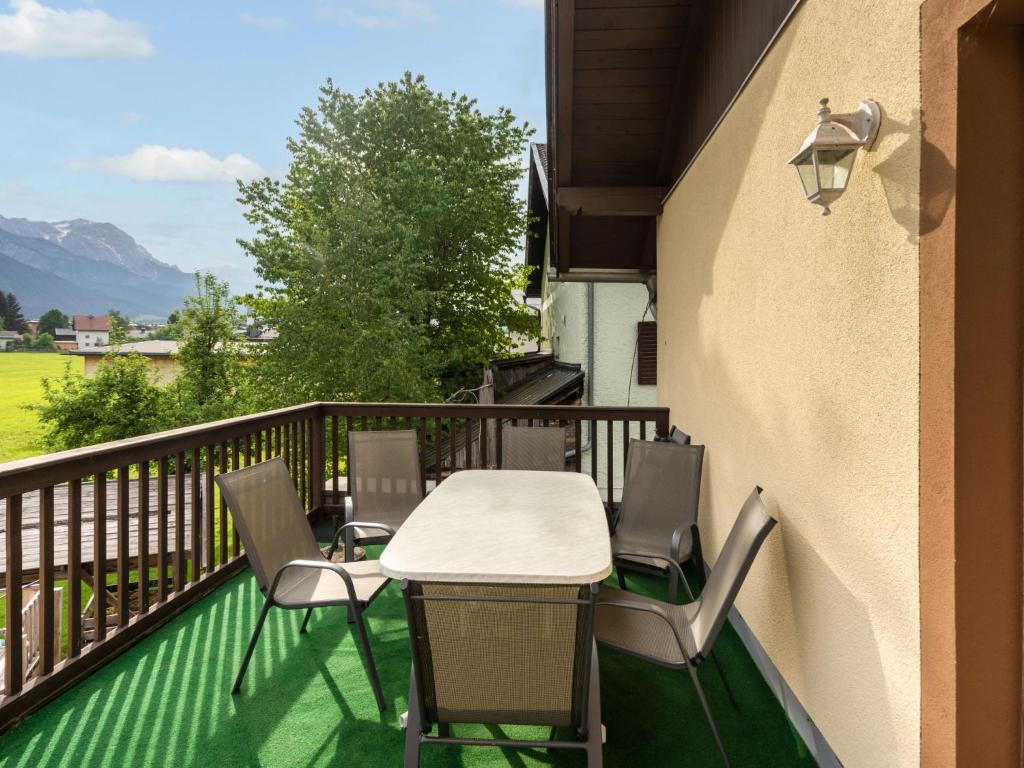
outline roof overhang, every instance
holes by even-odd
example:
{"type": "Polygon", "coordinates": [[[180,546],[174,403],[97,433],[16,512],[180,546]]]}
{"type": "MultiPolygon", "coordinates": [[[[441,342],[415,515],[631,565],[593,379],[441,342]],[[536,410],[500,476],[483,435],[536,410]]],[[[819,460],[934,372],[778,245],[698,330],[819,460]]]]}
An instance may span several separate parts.
{"type": "Polygon", "coordinates": [[[551,269],[556,280],[644,281],[656,271],[656,225],[665,196],[714,130],[800,0],[657,0],[619,0],[597,3],[587,0],[546,0],[546,66],[548,118],[547,177],[544,189],[551,237],[551,269]]]}

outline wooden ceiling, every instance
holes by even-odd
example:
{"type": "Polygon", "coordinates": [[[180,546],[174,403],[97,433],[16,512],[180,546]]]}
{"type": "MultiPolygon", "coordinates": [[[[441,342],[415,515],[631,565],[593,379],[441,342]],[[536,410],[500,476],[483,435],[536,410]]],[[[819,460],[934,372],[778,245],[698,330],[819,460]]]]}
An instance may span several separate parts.
{"type": "Polygon", "coordinates": [[[603,279],[642,280],[656,270],[655,227],[662,199],[680,170],[680,158],[697,150],[687,145],[713,113],[715,122],[741,84],[734,73],[742,71],[742,82],[797,0],[547,0],[549,176],[553,265],[562,279],[603,279]]]}

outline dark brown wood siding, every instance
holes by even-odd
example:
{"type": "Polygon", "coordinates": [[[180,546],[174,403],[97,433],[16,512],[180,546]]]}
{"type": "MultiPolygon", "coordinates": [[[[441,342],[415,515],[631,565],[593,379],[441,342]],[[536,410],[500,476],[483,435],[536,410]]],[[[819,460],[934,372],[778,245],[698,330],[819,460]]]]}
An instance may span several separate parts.
{"type": "Polygon", "coordinates": [[[637,335],[637,384],[642,385],[657,385],[657,323],[653,321],[638,322],[637,335]]]}

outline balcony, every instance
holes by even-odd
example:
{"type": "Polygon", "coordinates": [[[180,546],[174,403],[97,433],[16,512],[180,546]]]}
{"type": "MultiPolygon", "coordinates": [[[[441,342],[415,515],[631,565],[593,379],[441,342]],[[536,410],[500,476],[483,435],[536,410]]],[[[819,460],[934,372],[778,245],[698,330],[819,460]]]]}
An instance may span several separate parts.
{"type": "MultiPolygon", "coordinates": [[[[366,614],[388,707],[378,713],[344,611],[318,610],[307,634],[299,635],[299,612],[272,611],[241,695],[228,693],[263,601],[213,479],[217,473],[275,456],[283,457],[313,523],[327,531],[346,494],[344,446],[348,430],[416,428],[426,488],[465,468],[502,465],[501,423],[558,423],[567,427],[566,470],[591,474],[608,500],[615,500],[614,478],[624,461],[629,439],[667,433],[670,412],[660,408],[315,403],[0,465],[6,638],[27,637],[21,584],[36,596],[35,636],[57,642],[5,642],[4,696],[0,701],[0,754],[7,765],[292,765],[349,764],[389,766],[401,764],[403,744],[398,715],[405,710],[410,660],[405,614],[398,588],[393,583],[366,614]],[[587,441],[607,434],[605,456],[583,455],[587,441]],[[103,600],[92,593],[98,583],[106,583],[103,600]]],[[[608,651],[601,654],[603,720],[608,734],[604,752],[607,765],[719,765],[720,757],[687,677],[608,651]]],[[[732,709],[714,672],[701,671],[734,765],[814,765],[735,631],[728,627],[716,646],[740,705],[732,709]]],[[[428,765],[575,765],[580,754],[439,746],[423,756],[428,765]]],[[[630,576],[632,588],[660,595],[665,584],[655,576],[630,576]]],[[[515,736],[544,737],[536,729],[507,728],[515,736]]]]}

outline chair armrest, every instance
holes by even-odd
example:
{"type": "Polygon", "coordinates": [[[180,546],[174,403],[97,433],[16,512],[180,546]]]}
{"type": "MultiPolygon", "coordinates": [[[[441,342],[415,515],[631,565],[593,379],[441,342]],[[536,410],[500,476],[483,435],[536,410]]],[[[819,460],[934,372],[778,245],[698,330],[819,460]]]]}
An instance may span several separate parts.
{"type": "MultiPolygon", "coordinates": [[[[671,558],[663,555],[647,552],[637,552],[613,551],[613,558],[625,556],[630,557],[641,557],[658,560],[667,563],[671,569],[675,570],[676,574],[687,588],[690,593],[685,577],[679,564],[671,558]]],[[[691,600],[695,599],[691,592],[690,594],[691,600]]]]}
{"type": "Polygon", "coordinates": [[[675,624],[664,609],[660,605],[621,600],[607,600],[597,599],[596,607],[605,606],[648,613],[657,616],[665,622],[671,630],[683,657],[689,659],[687,652],[675,624]]]}
{"type": "Polygon", "coordinates": [[[357,601],[355,588],[350,575],[341,565],[325,560],[293,560],[283,565],[276,573],[267,596],[272,602],[281,577],[287,570],[300,568],[309,569],[329,570],[335,572],[345,584],[349,595],[350,602],[354,605],[357,601]]]}
{"type": "Polygon", "coordinates": [[[383,530],[389,536],[394,536],[396,532],[392,527],[382,523],[366,522],[348,522],[340,526],[336,532],[327,556],[329,560],[338,548],[340,541],[346,530],[354,528],[371,528],[383,530]]]}

